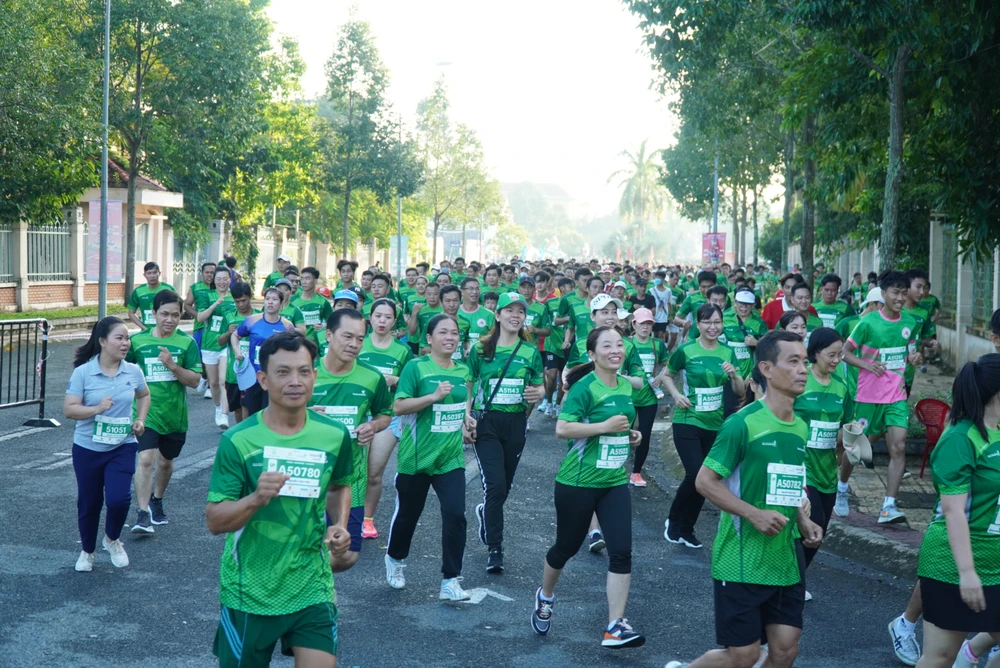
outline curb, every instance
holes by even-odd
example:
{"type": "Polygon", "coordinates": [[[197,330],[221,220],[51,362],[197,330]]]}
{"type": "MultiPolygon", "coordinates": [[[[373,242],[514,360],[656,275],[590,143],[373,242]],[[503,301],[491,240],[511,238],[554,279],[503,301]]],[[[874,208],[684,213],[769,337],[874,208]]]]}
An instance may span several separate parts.
{"type": "MultiPolygon", "coordinates": [[[[854,509],[847,518],[833,517],[821,550],[851,561],[862,564],[900,578],[915,580],[918,554],[923,534],[901,525],[878,525],[875,518],[864,515],[854,509]]],[[[672,431],[669,420],[658,418],[654,424],[654,430],[660,432],[660,461],[664,463],[673,480],[668,485],[652,476],[657,485],[672,495],[677,480],[683,478],[684,470],[673,446],[672,431]]]]}
{"type": "MultiPolygon", "coordinates": [[[[50,331],[49,338],[49,342],[58,342],[89,339],[90,333],[90,328],[96,321],[96,319],[85,317],[73,318],[63,319],[56,321],[50,321],[51,327],[66,327],[69,331],[54,333],[50,331]],[[79,328],[78,325],[88,325],[86,329],[79,328]]],[[[178,329],[190,334],[193,329],[193,320],[185,320],[178,325],[178,329]]],[[[130,335],[136,334],[140,329],[129,323],[126,324],[130,335]]]]}

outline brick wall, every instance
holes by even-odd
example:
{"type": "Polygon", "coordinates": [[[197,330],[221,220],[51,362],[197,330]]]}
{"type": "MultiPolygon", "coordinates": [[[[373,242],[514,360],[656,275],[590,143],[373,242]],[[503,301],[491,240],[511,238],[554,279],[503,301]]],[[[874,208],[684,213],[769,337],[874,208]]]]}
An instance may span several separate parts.
{"type": "Polygon", "coordinates": [[[16,296],[15,289],[12,285],[11,287],[0,287],[0,310],[14,310],[16,306],[16,296]]]}
{"type": "MultiPolygon", "coordinates": [[[[122,302],[124,291],[124,283],[107,283],[107,300],[114,302],[122,302]]],[[[84,286],[84,301],[88,303],[97,303],[99,299],[99,283],[86,283],[84,286]]]]}
{"type": "Polygon", "coordinates": [[[28,302],[33,309],[44,308],[46,304],[61,303],[72,303],[73,299],[72,288],[72,283],[50,282],[45,283],[37,283],[29,285],[28,290],[28,302]]]}

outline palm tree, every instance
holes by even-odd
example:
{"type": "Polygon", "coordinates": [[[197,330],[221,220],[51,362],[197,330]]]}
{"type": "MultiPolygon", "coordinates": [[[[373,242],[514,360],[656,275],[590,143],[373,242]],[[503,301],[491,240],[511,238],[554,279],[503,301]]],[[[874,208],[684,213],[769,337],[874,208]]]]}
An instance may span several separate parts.
{"type": "Polygon", "coordinates": [[[629,254],[640,251],[643,243],[643,233],[647,225],[653,222],[658,222],[668,202],[667,194],[660,181],[660,163],[655,152],[647,152],[647,140],[643,140],[635,150],[623,150],[620,154],[629,164],[627,168],[617,170],[608,177],[607,183],[618,180],[618,187],[623,189],[619,205],[619,214],[626,228],[626,235],[629,240],[629,254]]]}

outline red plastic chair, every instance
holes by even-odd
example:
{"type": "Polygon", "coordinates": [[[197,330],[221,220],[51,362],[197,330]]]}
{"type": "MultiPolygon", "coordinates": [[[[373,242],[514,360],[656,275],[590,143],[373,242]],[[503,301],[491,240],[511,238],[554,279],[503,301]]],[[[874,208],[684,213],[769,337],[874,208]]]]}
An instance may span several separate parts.
{"type": "Polygon", "coordinates": [[[920,474],[922,479],[929,458],[929,454],[942,435],[950,408],[948,404],[936,399],[923,399],[916,404],[915,415],[919,422],[925,426],[926,432],[926,438],[920,474]]]}

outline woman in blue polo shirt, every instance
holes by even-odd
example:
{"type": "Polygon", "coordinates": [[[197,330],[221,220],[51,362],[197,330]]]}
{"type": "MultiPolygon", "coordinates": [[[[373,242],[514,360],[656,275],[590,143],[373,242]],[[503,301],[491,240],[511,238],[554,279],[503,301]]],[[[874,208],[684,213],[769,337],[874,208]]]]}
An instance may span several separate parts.
{"type": "Polygon", "coordinates": [[[78,572],[92,572],[102,504],[107,506],[107,512],[103,548],[109,552],[114,566],[120,568],[130,563],[119,538],[130,507],[132,477],[135,471],[137,447],[136,437],[144,433],[146,416],[150,407],[150,397],[142,371],[137,365],[124,361],[131,345],[128,332],[122,319],[111,316],[96,323],[89,340],[75,351],[73,372],[67,388],[63,409],[65,417],[77,421],[73,437],[72,458],[78,485],[78,521],[82,550],[75,567],[78,572]]]}
{"type": "MultiPolygon", "coordinates": [[[[236,362],[243,363],[244,353],[240,348],[240,339],[249,338],[249,359],[256,372],[260,370],[258,351],[263,342],[272,335],[293,329],[292,323],[280,315],[283,299],[281,292],[276,288],[267,288],[264,297],[264,312],[248,316],[239,326],[229,340],[236,362]]],[[[247,413],[247,417],[263,409],[267,403],[267,395],[257,382],[241,393],[241,402],[247,413]]]]}

